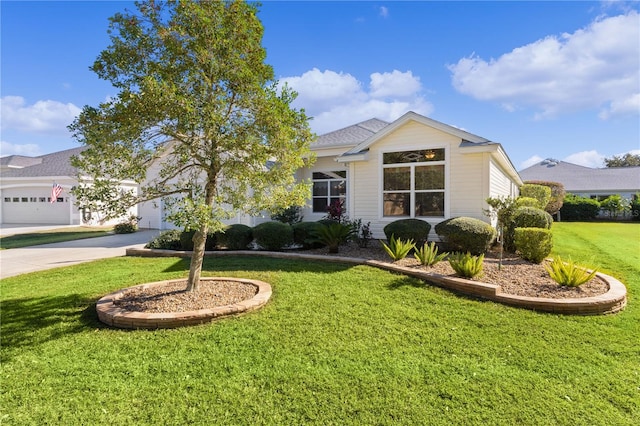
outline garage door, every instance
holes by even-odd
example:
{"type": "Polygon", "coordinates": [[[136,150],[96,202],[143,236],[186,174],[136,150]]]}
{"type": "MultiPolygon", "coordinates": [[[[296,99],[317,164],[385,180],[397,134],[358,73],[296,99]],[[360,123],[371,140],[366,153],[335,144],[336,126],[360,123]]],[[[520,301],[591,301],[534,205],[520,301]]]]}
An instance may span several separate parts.
{"type": "Polygon", "coordinates": [[[70,203],[71,199],[68,193],[64,190],[56,203],[50,203],[51,187],[44,188],[16,188],[6,189],[2,191],[2,222],[7,224],[14,223],[60,224],[70,224],[70,203]]]}

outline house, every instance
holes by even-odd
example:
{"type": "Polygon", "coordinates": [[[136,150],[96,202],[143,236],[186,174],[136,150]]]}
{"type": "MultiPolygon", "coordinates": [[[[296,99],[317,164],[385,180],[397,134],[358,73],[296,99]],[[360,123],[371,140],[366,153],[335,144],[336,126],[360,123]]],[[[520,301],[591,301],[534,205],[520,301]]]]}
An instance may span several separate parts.
{"type": "Polygon", "coordinates": [[[562,183],[566,192],[588,198],[603,200],[611,195],[618,194],[627,199],[634,197],[636,193],[640,193],[640,167],[591,168],[549,158],[519,172],[521,177],[525,181],[550,181],[562,183]]]}
{"type": "Polygon", "coordinates": [[[375,118],[321,136],[310,146],[318,158],[312,168],[299,170],[298,178],[311,180],[313,184],[312,198],[303,212],[305,221],[315,221],[325,216],[327,205],[341,199],[350,218],[371,222],[371,230],[376,238],[384,238],[383,229],[386,224],[402,218],[418,218],[429,222],[432,226],[450,217],[466,216],[488,221],[482,210],[489,208],[485,201],[489,197],[516,197],[522,181],[501,145],[481,137],[412,112],[408,113],[390,123],[375,118]]]}
{"type": "MultiPolygon", "coordinates": [[[[76,207],[75,199],[69,190],[78,184],[77,171],[71,164],[71,157],[80,154],[85,148],[79,147],[36,157],[14,155],[0,158],[0,223],[5,224],[23,223],[73,225],[88,224],[101,224],[97,213],[76,207]],[[59,184],[62,188],[62,192],[56,196],[55,202],[51,202],[53,184],[59,184]]],[[[137,189],[135,182],[122,182],[120,186],[124,189],[137,189]]],[[[131,213],[136,214],[138,208],[132,208],[131,213]]],[[[117,223],[116,219],[103,224],[117,223]]]]}

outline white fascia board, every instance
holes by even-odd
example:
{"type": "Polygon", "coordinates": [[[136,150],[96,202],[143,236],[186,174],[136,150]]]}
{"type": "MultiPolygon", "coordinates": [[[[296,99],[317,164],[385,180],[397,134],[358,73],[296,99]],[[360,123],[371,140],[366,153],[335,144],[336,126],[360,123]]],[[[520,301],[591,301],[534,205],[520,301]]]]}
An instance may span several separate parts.
{"type": "Polygon", "coordinates": [[[369,152],[368,151],[364,152],[355,154],[345,154],[340,156],[336,158],[336,161],[340,163],[348,163],[353,162],[368,161],[369,157],[369,152]]]}

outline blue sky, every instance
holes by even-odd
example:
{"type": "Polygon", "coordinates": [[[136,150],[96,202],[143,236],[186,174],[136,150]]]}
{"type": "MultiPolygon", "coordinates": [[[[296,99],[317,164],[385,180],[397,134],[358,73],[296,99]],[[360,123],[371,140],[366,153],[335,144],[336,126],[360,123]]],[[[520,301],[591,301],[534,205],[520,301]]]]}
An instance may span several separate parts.
{"type": "MultiPolygon", "coordinates": [[[[265,30],[263,44],[267,50],[267,63],[273,66],[277,78],[300,92],[294,106],[307,110],[313,131],[320,134],[375,117],[390,121],[411,110],[502,144],[518,170],[548,157],[601,168],[603,158],[630,152],[640,154],[640,3],[608,1],[600,2],[395,2],[391,1],[323,2],[275,2],[266,0],[259,10],[265,30]]],[[[116,93],[114,89],[87,69],[108,43],[107,31],[108,17],[133,5],[127,2],[71,1],[0,1],[1,26],[1,155],[39,155],[79,146],[65,130],[83,105],[95,105],[116,93]]]]}

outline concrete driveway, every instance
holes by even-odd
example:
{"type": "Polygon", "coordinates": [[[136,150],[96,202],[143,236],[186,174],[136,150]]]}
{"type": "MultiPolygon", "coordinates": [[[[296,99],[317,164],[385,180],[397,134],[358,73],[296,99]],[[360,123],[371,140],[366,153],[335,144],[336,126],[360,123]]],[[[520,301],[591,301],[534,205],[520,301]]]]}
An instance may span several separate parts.
{"type": "MultiPolygon", "coordinates": [[[[124,256],[127,248],[141,248],[149,241],[159,234],[160,230],[142,230],[131,234],[116,234],[107,236],[14,249],[0,250],[0,279],[25,273],[67,266],[104,258],[124,256]]],[[[26,231],[23,227],[18,233],[35,232],[32,230],[26,231]]],[[[7,231],[6,235],[12,235],[7,231]]]]}

